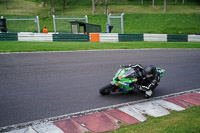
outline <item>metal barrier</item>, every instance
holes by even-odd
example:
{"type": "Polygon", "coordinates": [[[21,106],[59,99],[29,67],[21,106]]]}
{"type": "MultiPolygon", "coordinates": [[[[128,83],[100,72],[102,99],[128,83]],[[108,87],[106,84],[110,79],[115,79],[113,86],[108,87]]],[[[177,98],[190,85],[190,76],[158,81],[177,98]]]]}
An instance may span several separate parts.
{"type": "MultiPolygon", "coordinates": [[[[107,24],[110,25],[114,26],[114,28],[119,27],[121,27],[121,33],[124,34],[124,25],[123,21],[125,21],[123,19],[124,13],[120,14],[122,15],[110,14],[109,13],[107,20],[107,24]],[[111,21],[111,19],[120,19],[121,21],[120,22],[121,24],[114,25],[111,21]]],[[[107,29],[107,33],[109,30],[110,29],[107,29]]]]}
{"type": "Polygon", "coordinates": [[[17,34],[18,36],[18,41],[30,41],[45,42],[52,42],[53,41],[53,37],[52,33],[47,33],[49,34],[45,33],[46,34],[42,33],[33,33],[25,32],[21,32],[17,34]]]}
{"type": "Polygon", "coordinates": [[[88,18],[86,14],[84,18],[56,18],[54,14],[53,17],[54,30],[55,34],[57,32],[56,29],[56,20],[85,20],[86,23],[88,23],[88,18]]]}
{"type": "MultiPolygon", "coordinates": [[[[40,28],[39,21],[39,17],[37,15],[36,18],[28,19],[6,19],[6,21],[33,21],[37,23],[38,34],[39,32],[40,34],[40,28]]],[[[3,18],[3,16],[0,17],[3,18]]]]}

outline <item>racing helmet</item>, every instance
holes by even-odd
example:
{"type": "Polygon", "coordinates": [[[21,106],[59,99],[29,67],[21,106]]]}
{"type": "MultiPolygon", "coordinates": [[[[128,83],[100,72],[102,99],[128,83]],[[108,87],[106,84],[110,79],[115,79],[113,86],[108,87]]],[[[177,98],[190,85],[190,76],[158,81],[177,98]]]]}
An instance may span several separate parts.
{"type": "Polygon", "coordinates": [[[156,71],[156,67],[152,65],[149,65],[144,68],[144,69],[146,77],[146,78],[150,78],[153,77],[156,71]]]}

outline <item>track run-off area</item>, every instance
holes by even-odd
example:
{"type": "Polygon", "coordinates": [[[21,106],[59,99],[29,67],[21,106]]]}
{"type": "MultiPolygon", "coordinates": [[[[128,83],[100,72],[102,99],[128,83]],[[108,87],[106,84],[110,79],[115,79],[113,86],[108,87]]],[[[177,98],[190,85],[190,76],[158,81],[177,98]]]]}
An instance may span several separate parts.
{"type": "Polygon", "coordinates": [[[159,85],[154,92],[153,97],[156,97],[179,92],[200,88],[199,76],[200,74],[200,49],[141,49],[139,50],[110,50],[88,51],[58,52],[43,52],[21,53],[0,53],[0,105],[1,109],[0,118],[0,127],[37,120],[92,109],[118,104],[122,103],[135,101],[144,99],[144,94],[137,91],[126,94],[116,94],[105,96],[101,96],[99,93],[99,89],[103,86],[109,83],[120,65],[133,64],[138,64],[147,65],[151,64],[166,69],[166,72],[159,85]]]}

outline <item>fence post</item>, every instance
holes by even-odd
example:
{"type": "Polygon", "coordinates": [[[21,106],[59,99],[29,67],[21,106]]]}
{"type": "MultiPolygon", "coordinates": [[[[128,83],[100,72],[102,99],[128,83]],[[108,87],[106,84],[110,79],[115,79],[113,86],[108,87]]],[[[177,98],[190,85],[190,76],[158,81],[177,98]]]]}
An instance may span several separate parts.
{"type": "Polygon", "coordinates": [[[39,18],[40,17],[36,16],[37,27],[38,29],[38,33],[40,33],[40,27],[39,22],[39,18]]]}
{"type": "Polygon", "coordinates": [[[164,0],[164,13],[166,13],[166,8],[167,2],[168,1],[164,0]]]}
{"type": "Polygon", "coordinates": [[[123,19],[124,13],[122,13],[121,16],[121,33],[124,34],[124,28],[123,19]]]}
{"type": "Polygon", "coordinates": [[[53,19],[54,29],[55,34],[56,32],[56,24],[55,19],[55,15],[53,15],[53,19]]]}
{"type": "Polygon", "coordinates": [[[109,14],[107,20],[107,21],[110,26],[110,15],[112,14],[109,14]]]}
{"type": "Polygon", "coordinates": [[[86,23],[88,23],[88,19],[87,15],[85,15],[86,23]]]}

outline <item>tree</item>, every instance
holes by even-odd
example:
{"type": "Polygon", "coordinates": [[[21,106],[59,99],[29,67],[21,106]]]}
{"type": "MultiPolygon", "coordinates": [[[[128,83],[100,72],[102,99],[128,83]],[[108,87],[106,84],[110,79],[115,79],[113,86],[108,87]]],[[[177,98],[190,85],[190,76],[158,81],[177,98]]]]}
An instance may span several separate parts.
{"type": "Polygon", "coordinates": [[[144,3],[143,0],[141,0],[141,5],[145,4],[144,3]]]}
{"type": "Polygon", "coordinates": [[[6,9],[8,9],[7,0],[5,0],[5,5],[6,9]]]}
{"type": "Polygon", "coordinates": [[[105,1],[104,5],[105,4],[104,14],[107,14],[108,12],[108,1],[106,0],[105,1]]]}
{"type": "Polygon", "coordinates": [[[0,4],[3,4],[1,5],[5,4],[5,8],[8,9],[8,0],[0,0],[0,4]]]}
{"type": "Polygon", "coordinates": [[[164,14],[166,12],[166,8],[167,0],[164,0],[164,14]]]}
{"type": "Polygon", "coordinates": [[[152,7],[156,6],[155,5],[155,0],[152,0],[152,7]]]}
{"type": "Polygon", "coordinates": [[[44,2],[42,2],[42,7],[45,8],[46,7],[46,3],[44,2]]]}
{"type": "Polygon", "coordinates": [[[175,5],[177,2],[177,0],[175,0],[175,5]]]}
{"type": "Polygon", "coordinates": [[[182,4],[184,4],[184,0],[182,0],[182,4]]]}
{"type": "Polygon", "coordinates": [[[67,4],[67,0],[64,0],[63,3],[63,8],[64,10],[67,4]]]}
{"type": "Polygon", "coordinates": [[[52,13],[56,12],[55,11],[54,0],[50,0],[51,10],[52,13]]]}
{"type": "Polygon", "coordinates": [[[95,14],[95,2],[96,1],[92,0],[92,14],[95,14]]]}
{"type": "Polygon", "coordinates": [[[48,3],[49,0],[42,0],[42,7],[45,8],[47,3],[48,3]]]}

